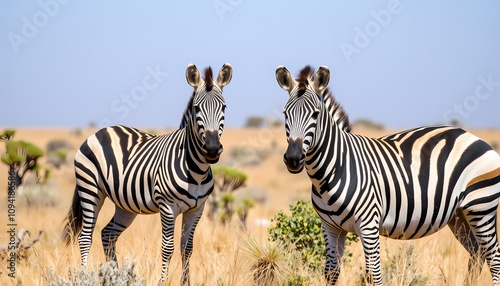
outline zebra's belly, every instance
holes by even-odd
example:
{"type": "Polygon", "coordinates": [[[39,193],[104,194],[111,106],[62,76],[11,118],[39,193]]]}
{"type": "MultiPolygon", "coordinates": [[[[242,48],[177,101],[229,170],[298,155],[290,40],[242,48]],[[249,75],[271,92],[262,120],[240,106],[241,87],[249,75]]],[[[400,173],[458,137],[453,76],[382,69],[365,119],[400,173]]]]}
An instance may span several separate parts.
{"type": "MultiPolygon", "coordinates": [[[[437,217],[433,218],[433,212],[415,212],[410,216],[403,211],[398,214],[392,211],[388,214],[382,214],[378,226],[380,235],[391,238],[404,240],[415,239],[430,235],[440,230],[445,227],[455,214],[455,209],[450,207],[446,215],[441,213],[437,217]]],[[[318,196],[312,196],[312,199],[318,213],[323,222],[335,228],[348,232],[360,234],[360,230],[364,227],[373,228],[377,227],[376,222],[371,220],[372,216],[367,215],[366,211],[361,208],[353,212],[351,206],[343,209],[334,205],[329,205],[318,196]]]]}
{"type": "Polygon", "coordinates": [[[408,218],[402,219],[400,217],[396,223],[396,216],[388,215],[385,220],[381,222],[379,230],[380,235],[394,239],[399,239],[404,240],[415,239],[427,236],[435,233],[445,227],[450,219],[432,221],[432,217],[430,216],[422,219],[420,215],[416,215],[412,218],[408,218]]]}
{"type": "Polygon", "coordinates": [[[154,214],[159,212],[159,207],[154,201],[152,194],[149,190],[141,190],[139,191],[127,189],[121,189],[121,188],[112,192],[107,192],[108,197],[114,204],[123,209],[133,213],[140,214],[154,214]]]}

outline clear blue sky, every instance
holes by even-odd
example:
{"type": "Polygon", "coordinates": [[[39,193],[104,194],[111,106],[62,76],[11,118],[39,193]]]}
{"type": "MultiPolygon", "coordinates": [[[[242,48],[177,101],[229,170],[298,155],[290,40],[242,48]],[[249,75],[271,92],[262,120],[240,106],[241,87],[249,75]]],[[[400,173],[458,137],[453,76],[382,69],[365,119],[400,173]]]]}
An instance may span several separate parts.
{"type": "Polygon", "coordinates": [[[200,70],[209,65],[217,72],[224,62],[231,63],[234,70],[232,83],[223,90],[227,102],[226,125],[232,127],[242,126],[250,115],[279,118],[288,95],[276,84],[274,72],[278,65],[284,65],[295,75],[304,65],[329,66],[332,75],[330,87],[338,101],[342,103],[351,120],[366,118],[393,128],[406,128],[447,122],[455,117],[469,127],[500,127],[500,1],[408,1],[255,1],[245,0],[173,1],[97,1],[41,0],[37,1],[0,1],[0,94],[1,102],[0,127],[84,127],[93,122],[99,125],[120,124],[148,128],[177,127],[192,90],[185,80],[185,69],[189,63],[195,63],[200,70]]]}

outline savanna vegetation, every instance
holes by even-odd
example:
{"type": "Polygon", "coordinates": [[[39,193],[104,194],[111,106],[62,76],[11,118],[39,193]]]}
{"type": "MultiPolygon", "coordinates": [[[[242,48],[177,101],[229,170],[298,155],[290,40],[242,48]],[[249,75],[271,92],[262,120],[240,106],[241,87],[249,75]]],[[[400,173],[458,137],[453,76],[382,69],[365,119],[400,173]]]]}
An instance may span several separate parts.
{"type": "MultiPolygon", "coordinates": [[[[281,161],[286,147],[283,126],[266,128],[228,129],[223,134],[224,153],[214,170],[217,180],[213,203],[209,203],[195,233],[194,250],[191,262],[191,281],[193,285],[324,285],[322,274],[324,248],[318,219],[309,202],[310,182],[306,174],[290,175],[281,161]]],[[[8,222],[8,175],[14,161],[18,165],[27,164],[16,193],[15,206],[15,222],[16,236],[24,229],[18,245],[30,246],[20,251],[15,267],[15,278],[9,277],[9,251],[0,251],[0,285],[156,285],[159,279],[161,263],[160,245],[161,229],[158,215],[138,216],[130,228],[126,230],[117,243],[118,266],[112,262],[106,263],[100,239],[100,232],[114,213],[114,206],[108,202],[104,205],[98,220],[87,268],[81,268],[78,245],[66,246],[61,241],[62,223],[70,205],[75,183],[72,160],[77,147],[95,130],[83,129],[76,133],[69,130],[36,130],[18,129],[9,137],[4,135],[0,145],[0,154],[14,157],[4,160],[0,167],[0,185],[6,190],[0,194],[0,246],[9,244],[8,222]],[[7,149],[6,142],[16,140],[26,142],[7,149]]],[[[468,255],[448,229],[427,238],[408,242],[382,239],[382,263],[386,285],[463,285],[467,274],[468,255]]],[[[364,259],[361,244],[353,234],[346,248],[339,285],[365,285],[363,278],[364,259]]],[[[178,227],[175,237],[176,249],[170,266],[169,284],[178,285],[182,271],[179,249],[180,231],[178,227]]],[[[500,131],[472,130],[475,134],[493,144],[500,141],[500,131]]],[[[485,264],[482,273],[471,285],[491,285],[490,274],[485,264]]],[[[353,131],[376,137],[392,132],[370,128],[353,131]]]]}

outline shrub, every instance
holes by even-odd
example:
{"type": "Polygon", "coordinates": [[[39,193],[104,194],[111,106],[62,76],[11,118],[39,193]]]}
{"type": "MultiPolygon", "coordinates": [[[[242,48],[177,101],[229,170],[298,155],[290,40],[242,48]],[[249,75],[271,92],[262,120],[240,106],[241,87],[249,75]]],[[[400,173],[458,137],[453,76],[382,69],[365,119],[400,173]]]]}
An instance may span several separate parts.
{"type": "MultiPolygon", "coordinates": [[[[413,252],[414,248],[412,244],[405,243],[403,246],[398,248],[394,255],[390,256],[386,248],[386,259],[382,259],[382,274],[384,283],[391,285],[405,285],[412,286],[429,285],[431,280],[430,277],[424,275],[417,265],[418,259],[417,254],[413,252]]],[[[363,270],[360,279],[355,283],[358,286],[372,285],[367,282],[367,278],[363,270]]]]}
{"type": "Polygon", "coordinates": [[[354,126],[361,126],[369,129],[378,130],[382,130],[384,129],[384,125],[383,124],[374,122],[369,119],[366,119],[362,118],[364,119],[359,119],[352,124],[354,126]]]}
{"type": "Polygon", "coordinates": [[[220,199],[220,203],[219,207],[223,210],[222,211],[219,215],[219,216],[221,220],[224,224],[228,223],[231,219],[234,212],[233,205],[233,203],[235,199],[235,197],[233,193],[225,193],[221,195],[220,199]]]}
{"type": "Polygon", "coordinates": [[[48,285],[53,286],[65,286],[69,285],[90,286],[98,285],[109,286],[114,286],[145,285],[144,279],[138,278],[135,272],[135,261],[131,260],[126,260],[122,268],[118,267],[117,263],[113,261],[108,262],[100,265],[100,268],[98,272],[84,268],[74,269],[68,269],[68,277],[55,276],[52,270],[50,268],[48,277],[44,277],[48,285]]]}
{"type": "Polygon", "coordinates": [[[236,209],[236,212],[240,221],[241,222],[243,227],[246,228],[247,226],[247,219],[250,208],[254,207],[255,203],[254,199],[253,199],[249,197],[244,197],[239,205],[236,209]]]}
{"type": "Polygon", "coordinates": [[[290,272],[287,262],[286,252],[283,246],[279,243],[266,243],[262,245],[257,242],[254,238],[250,237],[245,240],[244,252],[251,262],[250,270],[252,275],[253,282],[259,285],[279,285],[289,276],[290,272]]]}
{"type": "Polygon", "coordinates": [[[208,203],[210,207],[208,213],[208,218],[213,219],[217,213],[220,220],[224,223],[230,222],[235,211],[246,220],[249,209],[254,206],[251,202],[243,201],[243,205],[240,210],[238,206],[234,191],[244,186],[247,179],[247,175],[239,170],[233,168],[221,166],[213,166],[212,170],[214,177],[214,193],[208,198],[208,203]]]}
{"type": "Polygon", "coordinates": [[[4,245],[0,245],[0,260],[6,260],[14,255],[16,256],[18,261],[28,260],[30,252],[30,250],[34,244],[38,242],[43,231],[39,231],[37,235],[32,239],[31,239],[30,235],[30,231],[26,229],[22,229],[13,235],[14,240],[9,240],[9,243],[4,245]]]}
{"type": "MultiPolygon", "coordinates": [[[[270,240],[282,242],[286,246],[298,252],[303,264],[313,270],[318,270],[322,268],[324,258],[326,254],[326,249],[321,226],[321,220],[313,208],[311,203],[300,199],[296,204],[290,205],[291,217],[281,211],[271,220],[276,224],[268,229],[270,240]]],[[[354,234],[348,234],[346,238],[346,246],[348,246],[353,242],[358,241],[358,236],[354,234]]],[[[343,260],[345,263],[350,261],[348,257],[352,257],[352,253],[345,249],[343,260]]]]}
{"type": "Polygon", "coordinates": [[[47,158],[47,162],[51,165],[57,169],[66,164],[67,160],[67,154],[71,149],[72,151],[72,146],[67,141],[59,139],[55,140],[53,140],[48,143],[46,147],[47,158]]]}
{"type": "Polygon", "coordinates": [[[46,148],[46,152],[49,153],[62,150],[63,151],[67,151],[72,150],[72,148],[71,144],[66,141],[62,139],[56,139],[48,142],[46,148]]]}
{"type": "Polygon", "coordinates": [[[428,285],[430,281],[430,277],[425,276],[417,265],[418,257],[416,253],[414,253],[414,244],[405,243],[401,248],[400,246],[394,255],[390,257],[386,248],[386,253],[387,259],[382,262],[382,271],[384,279],[388,283],[398,285],[406,285],[410,286],[417,285],[428,285]]]}
{"type": "Polygon", "coordinates": [[[257,116],[251,116],[247,118],[245,125],[245,127],[254,128],[260,128],[264,126],[265,121],[263,117],[257,116]]]}
{"type": "Polygon", "coordinates": [[[18,198],[17,202],[19,206],[24,206],[29,207],[33,206],[48,207],[53,207],[57,205],[61,200],[61,196],[55,185],[51,183],[46,184],[27,184],[19,188],[18,193],[18,198]]]}

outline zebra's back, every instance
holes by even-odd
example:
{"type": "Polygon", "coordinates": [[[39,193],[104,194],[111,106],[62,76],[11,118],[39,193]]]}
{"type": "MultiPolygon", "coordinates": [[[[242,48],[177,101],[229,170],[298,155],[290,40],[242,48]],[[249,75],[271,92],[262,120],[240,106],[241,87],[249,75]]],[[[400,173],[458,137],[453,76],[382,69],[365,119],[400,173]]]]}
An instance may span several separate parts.
{"type": "Polygon", "coordinates": [[[396,195],[398,187],[394,188],[387,193],[384,215],[382,222],[381,233],[396,238],[418,238],[433,233],[446,226],[449,221],[454,217],[456,209],[466,210],[476,198],[487,198],[492,208],[496,208],[496,199],[492,201],[491,196],[498,198],[500,191],[500,157],[487,143],[475,136],[459,128],[447,127],[424,127],[385,137],[382,141],[393,145],[399,154],[402,161],[399,165],[405,167],[402,173],[391,180],[399,183],[401,196],[396,195]]]}
{"type": "MultiPolygon", "coordinates": [[[[380,212],[380,235],[398,239],[415,239],[431,234],[443,228],[454,216],[457,208],[466,209],[472,204],[477,204],[476,199],[484,198],[495,209],[500,191],[500,157],[487,143],[475,136],[459,128],[447,127],[422,127],[375,139],[359,136],[349,142],[356,142],[361,172],[366,178],[359,178],[355,173],[339,181],[350,181],[350,183],[331,182],[330,186],[344,186],[343,190],[335,190],[334,193],[341,191],[344,195],[313,195],[313,200],[319,209],[328,210],[330,214],[337,209],[335,215],[329,215],[329,220],[334,220],[334,224],[346,230],[355,232],[360,215],[369,215],[372,208],[372,213],[380,212]],[[490,199],[495,196],[495,200],[490,199]]],[[[324,213],[321,217],[326,218],[324,213]]]]}

